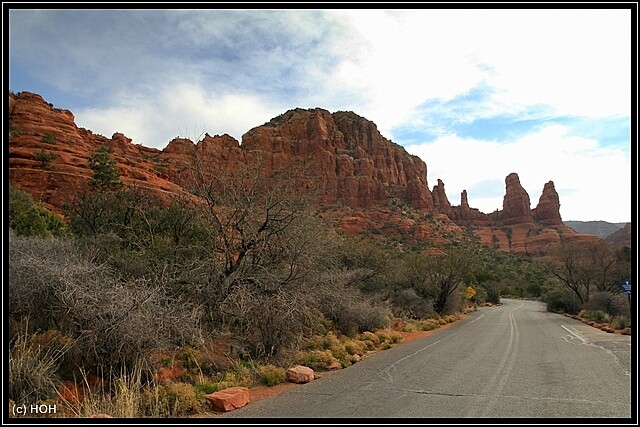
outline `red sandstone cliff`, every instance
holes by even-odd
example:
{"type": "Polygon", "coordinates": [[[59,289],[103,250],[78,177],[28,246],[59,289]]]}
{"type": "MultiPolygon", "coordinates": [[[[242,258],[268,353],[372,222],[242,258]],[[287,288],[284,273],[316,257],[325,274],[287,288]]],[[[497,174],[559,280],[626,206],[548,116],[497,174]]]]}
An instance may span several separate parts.
{"type": "Polygon", "coordinates": [[[555,189],[553,181],[550,181],[545,184],[537,206],[532,212],[532,216],[535,221],[545,225],[556,226],[564,225],[559,212],[560,203],[558,194],[555,189]]]}
{"type": "Polygon", "coordinates": [[[533,223],[529,196],[525,189],[521,186],[517,173],[511,173],[506,178],[506,193],[503,200],[503,209],[499,217],[502,225],[524,224],[533,223]]]}
{"type": "Polygon", "coordinates": [[[206,135],[197,143],[181,138],[172,139],[162,151],[138,145],[119,132],[108,138],[77,127],[72,112],[53,107],[37,94],[23,92],[9,95],[9,170],[11,182],[54,211],[61,212],[62,205],[89,180],[88,157],[102,145],[110,146],[124,182],[148,189],[158,195],[187,194],[190,172],[201,165],[211,173],[234,170],[249,163],[260,162],[264,174],[268,175],[294,167],[302,169],[307,180],[314,183],[323,215],[345,231],[393,236],[403,241],[440,243],[461,236],[463,227],[471,226],[483,243],[514,253],[536,255],[549,250],[563,238],[580,239],[584,236],[562,225],[559,212],[559,198],[551,181],[546,184],[537,207],[531,211],[529,197],[515,173],[507,177],[502,211],[486,214],[468,206],[466,190],[462,193],[460,206],[451,206],[440,179],[431,193],[427,184],[427,166],[423,161],[381,135],[375,124],[351,112],[329,112],[320,108],[291,110],[247,132],[240,143],[228,135],[206,135]],[[50,160],[44,161],[41,153],[49,154],[50,160]]]}
{"type": "Polygon", "coordinates": [[[325,110],[318,108],[309,110],[297,109],[289,111],[266,124],[255,128],[243,135],[242,148],[248,151],[262,150],[271,171],[282,171],[297,162],[304,164],[310,177],[317,181],[320,196],[324,202],[331,203],[339,200],[345,202],[348,206],[366,208],[387,203],[390,197],[396,197],[417,208],[430,210],[433,206],[432,197],[426,183],[427,165],[416,156],[411,156],[400,146],[389,141],[380,134],[375,124],[351,112],[337,112],[332,114],[325,110]]]}
{"type": "Polygon", "coordinates": [[[439,180],[433,192],[436,209],[445,210],[450,210],[449,217],[458,225],[472,228],[474,233],[483,244],[497,248],[504,251],[524,255],[540,256],[548,253],[560,244],[561,240],[576,240],[587,243],[598,239],[588,235],[578,233],[563,224],[559,212],[560,205],[559,198],[552,181],[545,184],[542,195],[536,208],[531,211],[529,195],[521,185],[517,173],[510,173],[505,180],[505,195],[503,201],[503,209],[487,214],[469,207],[466,189],[462,192],[460,206],[448,206],[441,200],[448,200],[444,191],[444,183],[439,180]]]}

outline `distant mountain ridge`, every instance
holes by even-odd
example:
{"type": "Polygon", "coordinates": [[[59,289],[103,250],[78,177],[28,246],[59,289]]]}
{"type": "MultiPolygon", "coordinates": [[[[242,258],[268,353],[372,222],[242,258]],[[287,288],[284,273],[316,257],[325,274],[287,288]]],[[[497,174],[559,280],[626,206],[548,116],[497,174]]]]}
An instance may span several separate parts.
{"type": "Polygon", "coordinates": [[[623,228],[628,223],[612,223],[604,221],[564,221],[565,225],[580,233],[582,233],[594,235],[604,239],[610,235],[623,228]]]}
{"type": "Polygon", "coordinates": [[[608,236],[605,240],[607,242],[614,247],[617,248],[627,247],[631,248],[631,223],[626,223],[624,227],[608,236]]]}

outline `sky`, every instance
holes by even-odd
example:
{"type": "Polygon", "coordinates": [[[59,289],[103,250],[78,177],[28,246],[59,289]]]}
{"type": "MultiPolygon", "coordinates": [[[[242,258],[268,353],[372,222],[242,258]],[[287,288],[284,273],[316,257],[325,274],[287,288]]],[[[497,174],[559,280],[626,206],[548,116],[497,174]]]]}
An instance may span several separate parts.
{"type": "Polygon", "coordinates": [[[535,208],[545,183],[552,180],[560,198],[562,220],[629,222],[632,216],[632,157],[630,120],[632,101],[632,38],[630,9],[426,9],[314,10],[114,10],[9,10],[9,90],[38,92],[45,100],[74,113],[77,125],[108,137],[120,131],[140,145],[162,149],[176,136],[197,139],[206,132],[211,135],[228,133],[240,141],[244,133],[293,108],[322,108],[332,111],[352,111],[376,123],[382,135],[426,162],[430,189],[441,179],[451,204],[460,205],[460,193],[466,189],[470,206],[486,213],[502,208],[506,176],[515,171],[535,208]]]}

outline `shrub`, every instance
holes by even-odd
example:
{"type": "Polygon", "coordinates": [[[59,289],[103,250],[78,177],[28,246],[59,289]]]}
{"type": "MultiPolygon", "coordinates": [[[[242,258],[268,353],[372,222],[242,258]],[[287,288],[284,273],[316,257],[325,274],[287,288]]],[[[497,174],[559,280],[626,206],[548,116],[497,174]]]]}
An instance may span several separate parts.
{"type": "Polygon", "coordinates": [[[258,376],[258,368],[254,361],[240,361],[234,363],[229,369],[228,371],[223,372],[216,383],[217,390],[221,390],[227,388],[237,386],[250,387],[255,383],[258,376]]]}
{"type": "Polygon", "coordinates": [[[389,344],[395,344],[401,342],[403,338],[401,334],[395,331],[389,330],[380,330],[375,332],[375,335],[379,337],[380,343],[389,344]]]}
{"type": "Polygon", "coordinates": [[[356,355],[356,354],[361,356],[365,354],[367,350],[365,341],[355,340],[349,340],[344,343],[344,348],[348,355],[356,355]]]}
{"type": "Polygon", "coordinates": [[[161,407],[166,408],[166,412],[171,416],[181,416],[196,412],[201,409],[201,404],[196,395],[196,391],[192,385],[180,382],[176,383],[168,381],[162,385],[157,386],[159,397],[159,403],[161,407]]]}
{"type": "Polygon", "coordinates": [[[547,305],[547,311],[560,313],[577,314],[581,309],[581,305],[579,300],[576,295],[565,289],[561,288],[556,288],[547,292],[543,297],[543,299],[547,305]]]}
{"type": "Polygon", "coordinates": [[[175,297],[170,297],[164,290],[161,282],[152,283],[145,279],[122,281],[106,265],[94,263],[89,248],[84,255],[76,240],[21,238],[10,239],[9,261],[10,316],[16,319],[30,317],[30,328],[46,330],[55,328],[77,340],[75,346],[84,356],[83,362],[90,366],[114,367],[133,366],[141,355],[149,354],[149,350],[161,350],[170,346],[201,342],[199,326],[200,311],[198,307],[175,297]]]}
{"type": "Polygon", "coordinates": [[[18,236],[29,236],[44,237],[61,236],[65,234],[66,226],[57,216],[43,207],[34,204],[14,217],[12,223],[13,229],[18,236]]]}
{"type": "Polygon", "coordinates": [[[596,310],[600,310],[613,316],[622,315],[627,314],[629,309],[628,304],[628,300],[625,295],[618,294],[614,294],[610,292],[594,292],[590,297],[589,301],[586,306],[587,309],[591,311],[596,310]]]}
{"type": "Polygon", "coordinates": [[[55,160],[58,156],[54,153],[49,151],[41,150],[39,150],[34,153],[34,157],[37,161],[41,162],[41,166],[44,168],[48,168],[50,165],[51,161],[55,160]]]}
{"type": "Polygon", "coordinates": [[[302,334],[313,332],[318,315],[309,306],[308,295],[299,290],[291,289],[280,289],[270,292],[265,292],[256,286],[247,285],[237,287],[224,301],[223,306],[227,314],[225,322],[231,329],[239,341],[241,346],[247,349],[250,356],[261,357],[270,357],[277,356],[281,349],[293,345],[302,334]]]}
{"type": "Polygon", "coordinates": [[[424,319],[417,322],[418,326],[418,330],[424,331],[428,331],[436,329],[438,329],[442,323],[439,321],[442,319],[429,318],[431,319],[424,319]]]}
{"type": "Polygon", "coordinates": [[[445,315],[444,314],[458,313],[464,307],[466,299],[466,293],[461,288],[457,291],[453,291],[447,298],[442,310],[438,313],[445,315]]]}
{"type": "Polygon", "coordinates": [[[405,323],[402,329],[404,333],[405,332],[416,332],[422,330],[419,322],[417,321],[410,321],[406,323],[405,323]]]}
{"type": "Polygon", "coordinates": [[[596,322],[601,323],[605,320],[606,314],[604,311],[600,310],[592,310],[594,311],[589,311],[589,320],[592,320],[596,322]]]}
{"type": "Polygon", "coordinates": [[[371,332],[367,331],[363,333],[362,332],[361,338],[365,341],[370,341],[374,346],[379,344],[380,342],[380,338],[375,334],[371,332]]]}
{"type": "Polygon", "coordinates": [[[494,304],[500,304],[500,291],[499,284],[494,282],[487,282],[482,285],[486,291],[486,296],[485,301],[494,304]]]}
{"type": "Polygon", "coordinates": [[[309,350],[319,350],[325,349],[323,336],[319,335],[315,335],[308,340],[306,344],[306,348],[309,350]]]}
{"type": "Polygon", "coordinates": [[[322,351],[320,350],[314,350],[307,353],[303,353],[298,356],[298,362],[302,365],[309,367],[315,370],[320,369],[326,369],[335,359],[332,354],[331,351],[327,350],[322,351]]]}
{"type": "Polygon", "coordinates": [[[456,315],[450,314],[451,315],[447,315],[444,317],[447,322],[448,323],[452,323],[458,320],[458,317],[456,315]]]}
{"type": "Polygon", "coordinates": [[[21,131],[16,126],[11,123],[9,125],[9,135],[12,136],[17,136],[21,135],[21,131]]]}
{"type": "Polygon", "coordinates": [[[286,372],[284,368],[278,367],[270,364],[260,368],[258,371],[258,374],[262,383],[270,387],[275,385],[281,383],[285,382],[286,378],[286,372]]]}
{"type": "Polygon", "coordinates": [[[403,335],[396,331],[391,331],[389,335],[391,340],[392,345],[393,344],[400,343],[404,340],[403,335]]]}
{"type": "Polygon", "coordinates": [[[41,140],[43,143],[52,144],[57,144],[56,137],[54,136],[56,135],[51,132],[46,132],[41,139],[41,140]]]}
{"type": "Polygon", "coordinates": [[[63,221],[57,216],[42,206],[35,203],[28,193],[10,184],[9,191],[9,227],[19,236],[37,236],[42,237],[61,236],[66,233],[66,227],[63,221]]]}
{"type": "Polygon", "coordinates": [[[411,318],[418,319],[426,317],[434,313],[433,302],[431,299],[426,299],[418,295],[413,288],[407,288],[392,293],[390,298],[395,307],[400,309],[401,313],[411,318]]]}
{"type": "Polygon", "coordinates": [[[213,393],[217,391],[218,389],[217,384],[210,382],[206,381],[202,381],[197,383],[194,387],[197,395],[204,395],[213,393]]]}
{"type": "Polygon", "coordinates": [[[367,331],[374,331],[388,325],[390,314],[390,310],[372,299],[356,294],[354,291],[346,292],[330,295],[325,294],[321,304],[320,309],[327,318],[332,321],[335,327],[343,334],[352,337],[359,333],[367,331]]]}
{"type": "Polygon", "coordinates": [[[618,330],[627,328],[631,326],[631,322],[629,318],[626,316],[615,316],[611,321],[610,326],[614,329],[618,330]]]}
{"type": "Polygon", "coordinates": [[[101,191],[107,191],[122,189],[122,183],[120,180],[120,173],[115,159],[112,155],[109,147],[103,145],[89,157],[89,166],[93,173],[91,180],[91,186],[94,190],[101,191]]]}
{"type": "Polygon", "coordinates": [[[200,364],[199,366],[197,352],[193,347],[186,346],[178,354],[177,358],[182,361],[182,366],[188,371],[194,374],[198,374],[201,373],[200,364]]]}

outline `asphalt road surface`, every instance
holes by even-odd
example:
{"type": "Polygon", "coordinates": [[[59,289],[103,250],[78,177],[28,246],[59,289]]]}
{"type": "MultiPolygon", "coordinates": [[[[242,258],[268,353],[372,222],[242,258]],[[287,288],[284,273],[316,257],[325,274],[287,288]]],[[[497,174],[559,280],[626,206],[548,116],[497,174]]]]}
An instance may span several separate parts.
{"type": "Polygon", "coordinates": [[[631,417],[631,341],[629,336],[607,333],[561,315],[546,312],[545,304],[539,302],[502,299],[503,306],[483,308],[469,315],[467,320],[454,323],[451,327],[426,338],[416,340],[376,354],[354,365],[281,394],[253,403],[224,415],[224,417],[295,418],[351,417],[400,418],[408,417],[431,418],[525,418],[567,417],[572,418],[631,417]]]}

